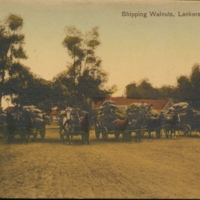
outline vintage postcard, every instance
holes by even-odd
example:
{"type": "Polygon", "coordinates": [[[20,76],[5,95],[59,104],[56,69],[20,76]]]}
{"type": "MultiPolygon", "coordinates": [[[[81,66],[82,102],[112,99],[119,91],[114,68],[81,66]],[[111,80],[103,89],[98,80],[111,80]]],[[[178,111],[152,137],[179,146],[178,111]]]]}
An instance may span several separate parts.
{"type": "Polygon", "coordinates": [[[190,198],[200,199],[200,151],[199,147],[200,129],[200,1],[195,0],[36,0],[0,0],[0,198],[65,198],[123,199],[127,198],[134,199],[175,199],[190,198]]]}

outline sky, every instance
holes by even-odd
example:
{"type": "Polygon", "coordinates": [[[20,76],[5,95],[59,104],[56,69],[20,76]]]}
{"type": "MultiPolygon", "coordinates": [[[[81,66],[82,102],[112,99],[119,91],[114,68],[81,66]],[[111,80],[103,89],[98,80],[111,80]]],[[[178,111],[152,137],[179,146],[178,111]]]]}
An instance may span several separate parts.
{"type": "Polygon", "coordinates": [[[99,26],[99,31],[101,44],[95,53],[102,59],[102,67],[108,74],[108,86],[117,85],[118,91],[112,96],[124,96],[125,86],[133,82],[138,83],[144,79],[148,79],[153,87],[160,87],[163,85],[175,85],[179,76],[184,75],[189,76],[195,63],[200,63],[200,1],[189,1],[141,0],[77,0],[0,0],[0,24],[10,14],[16,14],[22,17],[24,21],[24,25],[21,31],[25,36],[25,41],[24,48],[28,56],[28,60],[20,60],[24,65],[30,68],[32,72],[47,80],[50,80],[59,73],[66,69],[67,63],[71,62],[66,49],[61,45],[66,35],[65,26],[74,26],[83,32],[89,31],[94,27],[99,26]],[[171,13],[170,16],[151,16],[151,12],[164,13],[171,13]],[[193,13],[199,13],[199,16],[183,16],[183,14],[188,12],[193,13]],[[147,18],[141,15],[147,12],[147,18]]]}

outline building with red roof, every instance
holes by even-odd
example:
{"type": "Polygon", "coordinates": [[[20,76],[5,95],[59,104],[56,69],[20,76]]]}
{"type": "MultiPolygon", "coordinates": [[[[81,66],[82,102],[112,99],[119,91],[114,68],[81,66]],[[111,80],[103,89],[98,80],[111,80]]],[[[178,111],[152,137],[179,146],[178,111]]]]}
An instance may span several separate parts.
{"type": "Polygon", "coordinates": [[[172,100],[170,99],[138,99],[122,97],[108,97],[104,99],[104,100],[96,102],[92,102],[92,109],[98,109],[105,101],[110,100],[115,102],[117,106],[120,110],[125,111],[130,104],[135,103],[139,103],[143,102],[149,105],[153,104],[153,109],[158,110],[156,111],[166,110],[174,104],[172,100]]]}

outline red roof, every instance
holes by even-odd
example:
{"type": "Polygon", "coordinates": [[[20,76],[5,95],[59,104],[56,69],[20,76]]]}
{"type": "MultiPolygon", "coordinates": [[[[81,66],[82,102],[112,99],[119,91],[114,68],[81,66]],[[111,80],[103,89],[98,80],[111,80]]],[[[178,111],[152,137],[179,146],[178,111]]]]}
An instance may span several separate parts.
{"type": "Polygon", "coordinates": [[[95,109],[101,106],[104,101],[109,100],[115,101],[118,106],[123,105],[129,105],[133,103],[138,103],[143,102],[149,104],[147,105],[153,104],[153,109],[157,110],[161,110],[164,109],[171,100],[169,99],[137,99],[122,97],[109,97],[105,99],[96,103],[92,102],[92,109],[95,109]]]}
{"type": "Polygon", "coordinates": [[[13,111],[15,106],[8,106],[8,107],[3,110],[7,112],[13,111]]]}
{"type": "Polygon", "coordinates": [[[50,115],[58,115],[58,110],[56,109],[52,109],[50,115]]]}

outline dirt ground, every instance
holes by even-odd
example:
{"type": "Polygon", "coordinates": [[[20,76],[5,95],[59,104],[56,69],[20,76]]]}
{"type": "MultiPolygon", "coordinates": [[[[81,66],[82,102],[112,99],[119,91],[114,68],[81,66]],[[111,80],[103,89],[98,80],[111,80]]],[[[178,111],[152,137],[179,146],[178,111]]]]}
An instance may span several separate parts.
{"type": "Polygon", "coordinates": [[[171,139],[166,139],[164,136],[160,139],[155,139],[143,138],[141,142],[123,142],[121,138],[117,143],[110,134],[107,141],[97,140],[93,131],[90,134],[90,145],[81,144],[79,136],[74,137],[74,143],[70,145],[60,142],[58,131],[58,127],[52,124],[47,126],[47,132],[44,140],[39,139],[35,142],[23,143],[16,137],[15,141],[8,144],[1,135],[0,140],[0,198],[152,198],[200,198],[200,136],[186,137],[179,136],[171,139]]]}

